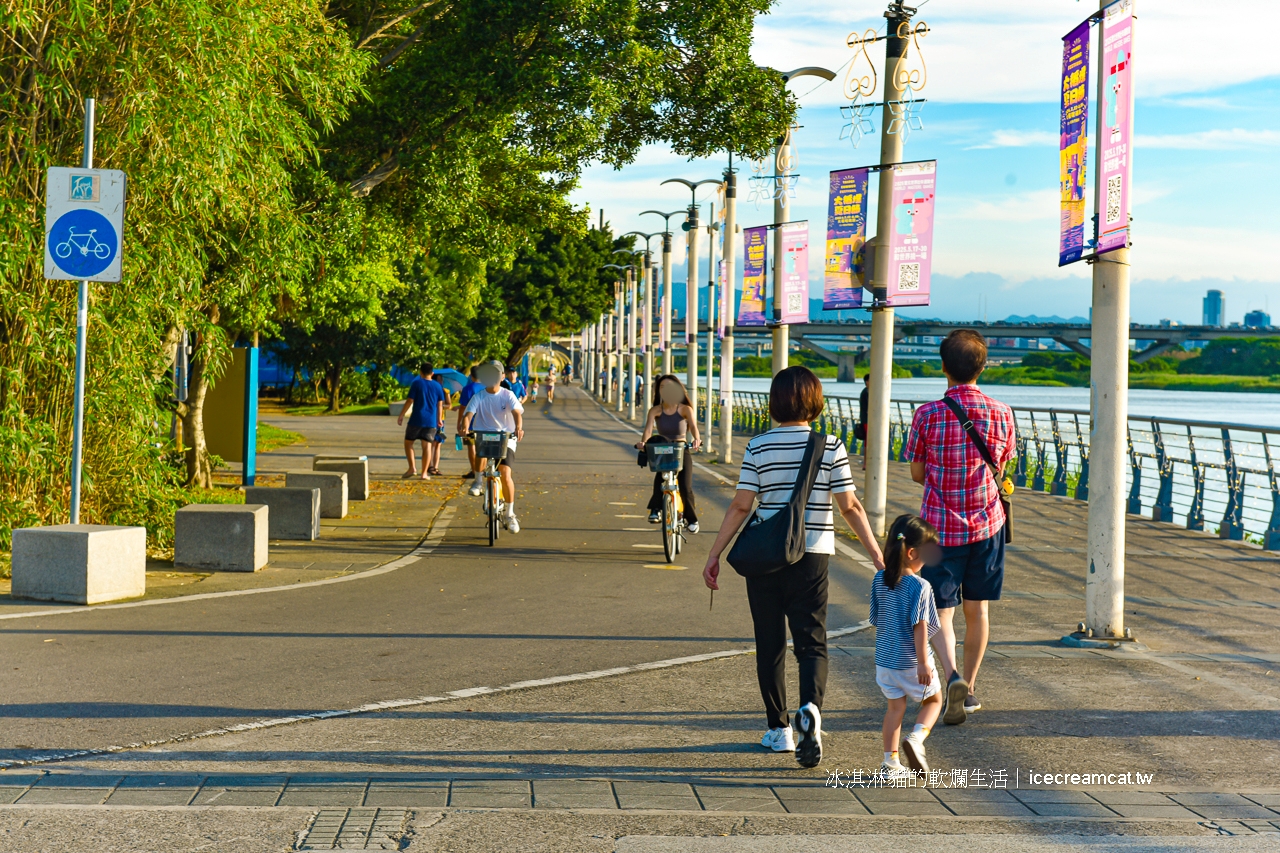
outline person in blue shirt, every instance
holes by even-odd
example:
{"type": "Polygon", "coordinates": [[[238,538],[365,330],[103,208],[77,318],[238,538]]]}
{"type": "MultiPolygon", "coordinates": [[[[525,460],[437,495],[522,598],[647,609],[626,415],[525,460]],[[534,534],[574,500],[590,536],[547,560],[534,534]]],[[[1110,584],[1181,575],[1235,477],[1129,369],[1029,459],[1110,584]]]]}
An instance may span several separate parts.
{"type": "Polygon", "coordinates": [[[414,441],[421,441],[423,462],[420,477],[425,480],[429,479],[432,472],[438,473],[439,447],[435,440],[437,432],[442,428],[445,405],[445,393],[442,386],[433,379],[434,367],[429,363],[425,363],[409,387],[408,398],[398,418],[398,424],[403,425],[407,416],[409,421],[404,438],[405,451],[409,466],[401,479],[408,479],[418,475],[414,453],[414,441]]]}
{"type": "Polygon", "coordinates": [[[527,395],[527,389],[524,383],[519,379],[517,368],[509,365],[506,369],[506,379],[501,385],[512,392],[521,403],[525,402],[527,395]]]}
{"type": "Polygon", "coordinates": [[[477,368],[474,364],[470,369],[469,374],[470,381],[461,390],[459,394],[458,413],[456,428],[457,435],[462,436],[468,454],[470,469],[463,479],[474,479],[479,468],[473,438],[467,435],[463,427],[465,410],[472,397],[485,386],[477,380],[477,368]]]}

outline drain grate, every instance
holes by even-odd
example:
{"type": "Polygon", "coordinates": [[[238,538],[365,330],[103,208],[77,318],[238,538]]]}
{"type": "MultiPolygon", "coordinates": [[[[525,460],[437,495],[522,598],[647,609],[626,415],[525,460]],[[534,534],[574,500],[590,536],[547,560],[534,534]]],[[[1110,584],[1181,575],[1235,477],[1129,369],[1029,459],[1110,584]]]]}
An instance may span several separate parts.
{"type": "Polygon", "coordinates": [[[299,850],[398,850],[409,814],[407,809],[361,808],[345,809],[323,809],[317,815],[299,845],[299,850]]]}

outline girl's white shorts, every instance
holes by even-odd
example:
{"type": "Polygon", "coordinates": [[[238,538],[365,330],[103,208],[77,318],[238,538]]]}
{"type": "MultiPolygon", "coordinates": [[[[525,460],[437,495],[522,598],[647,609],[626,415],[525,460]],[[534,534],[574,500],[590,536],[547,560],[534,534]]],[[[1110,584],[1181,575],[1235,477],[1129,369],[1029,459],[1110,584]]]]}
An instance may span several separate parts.
{"type": "Polygon", "coordinates": [[[936,666],[931,666],[932,680],[927,687],[918,683],[916,669],[898,670],[876,666],[876,681],[886,699],[909,698],[916,702],[920,702],[929,697],[940,692],[940,683],[936,666]]]}

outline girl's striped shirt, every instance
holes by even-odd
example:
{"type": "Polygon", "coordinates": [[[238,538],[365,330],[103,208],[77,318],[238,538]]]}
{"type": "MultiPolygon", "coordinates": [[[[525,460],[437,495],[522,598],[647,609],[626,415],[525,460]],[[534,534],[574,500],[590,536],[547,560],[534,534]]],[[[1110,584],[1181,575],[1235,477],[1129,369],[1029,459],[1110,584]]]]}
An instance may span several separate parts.
{"type": "Polygon", "coordinates": [[[894,670],[915,670],[918,665],[914,636],[914,626],[921,621],[926,621],[926,643],[941,628],[931,585],[917,574],[902,574],[893,590],[884,583],[884,571],[878,571],[874,578],[871,592],[869,617],[876,630],[875,661],[876,666],[894,670]]]}

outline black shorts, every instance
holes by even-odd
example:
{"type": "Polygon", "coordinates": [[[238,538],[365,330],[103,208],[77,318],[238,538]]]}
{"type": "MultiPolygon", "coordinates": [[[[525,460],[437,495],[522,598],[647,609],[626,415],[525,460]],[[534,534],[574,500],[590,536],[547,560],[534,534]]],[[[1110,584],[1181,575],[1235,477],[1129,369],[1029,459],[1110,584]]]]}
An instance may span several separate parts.
{"type": "Polygon", "coordinates": [[[406,428],[404,440],[410,442],[419,440],[429,442],[434,441],[437,433],[437,428],[433,427],[416,427],[411,425],[406,428]]]}
{"type": "Polygon", "coordinates": [[[1004,534],[1002,529],[988,539],[957,546],[942,546],[942,561],[938,565],[922,567],[919,575],[933,587],[937,609],[954,608],[963,600],[999,600],[1002,592],[1004,561],[1004,534]]]}
{"type": "Polygon", "coordinates": [[[508,448],[504,457],[504,458],[498,461],[498,466],[503,467],[512,468],[515,456],[515,451],[508,448]]]}

